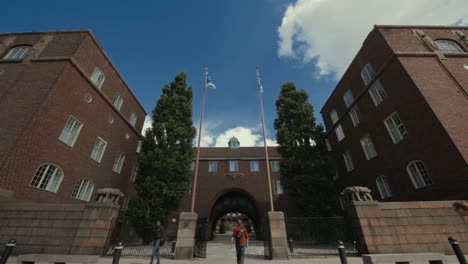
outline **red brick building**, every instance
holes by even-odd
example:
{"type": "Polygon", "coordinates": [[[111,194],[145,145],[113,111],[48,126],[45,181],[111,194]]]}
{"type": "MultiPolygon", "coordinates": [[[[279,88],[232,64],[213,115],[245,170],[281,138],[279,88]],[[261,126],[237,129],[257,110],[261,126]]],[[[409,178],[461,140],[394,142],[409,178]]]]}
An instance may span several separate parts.
{"type": "Polygon", "coordinates": [[[89,200],[94,189],[108,187],[117,188],[126,194],[132,194],[131,176],[136,167],[136,153],[140,138],[140,134],[146,113],[95,38],[89,31],[63,31],[61,32],[45,32],[0,34],[0,197],[11,197],[21,200],[50,203],[78,203],[89,200]]]}
{"type": "MultiPolygon", "coordinates": [[[[270,209],[269,189],[265,153],[264,147],[241,147],[239,142],[234,136],[229,143],[229,147],[206,147],[200,149],[200,158],[199,162],[195,211],[201,218],[208,218],[210,225],[215,225],[220,218],[228,213],[241,213],[250,218],[258,231],[259,225],[270,209]]],[[[268,147],[273,202],[275,211],[282,211],[288,216],[297,216],[298,211],[290,197],[284,193],[280,180],[279,167],[280,156],[275,147],[268,147]]],[[[179,211],[189,212],[191,208],[191,194],[186,197],[179,211]]],[[[172,216],[177,217],[179,213],[175,212],[172,216]]]]}
{"type": "Polygon", "coordinates": [[[361,185],[370,187],[373,192],[373,197],[382,200],[435,200],[468,199],[468,27],[410,26],[375,26],[321,111],[326,128],[329,146],[336,156],[339,177],[339,181],[345,186],[361,185]]]}

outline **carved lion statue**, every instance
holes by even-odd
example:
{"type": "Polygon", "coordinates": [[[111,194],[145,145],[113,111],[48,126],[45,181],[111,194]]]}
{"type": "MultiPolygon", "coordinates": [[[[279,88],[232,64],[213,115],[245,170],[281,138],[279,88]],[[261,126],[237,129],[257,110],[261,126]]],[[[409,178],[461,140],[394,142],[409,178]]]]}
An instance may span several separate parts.
{"type": "Polygon", "coordinates": [[[371,195],[371,191],[369,188],[361,186],[350,186],[352,187],[347,187],[341,192],[341,196],[344,196],[347,201],[350,197],[351,199],[349,200],[358,201],[372,201],[373,199],[371,195]]]}

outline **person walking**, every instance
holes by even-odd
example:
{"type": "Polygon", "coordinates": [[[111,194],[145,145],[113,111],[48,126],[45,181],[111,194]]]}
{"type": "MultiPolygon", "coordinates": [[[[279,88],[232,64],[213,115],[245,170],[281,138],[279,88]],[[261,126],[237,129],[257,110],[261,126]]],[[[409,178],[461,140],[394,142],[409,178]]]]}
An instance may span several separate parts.
{"type": "Polygon", "coordinates": [[[237,264],[243,264],[244,262],[245,249],[248,247],[249,236],[248,233],[241,220],[237,220],[237,224],[233,231],[233,233],[231,239],[231,248],[234,241],[235,241],[236,250],[237,264]]]}
{"type": "Polygon", "coordinates": [[[157,261],[157,263],[155,264],[160,264],[160,246],[163,233],[163,231],[160,220],[156,220],[155,225],[153,229],[153,250],[152,252],[150,264],[153,264],[153,260],[156,255],[157,261]]]}

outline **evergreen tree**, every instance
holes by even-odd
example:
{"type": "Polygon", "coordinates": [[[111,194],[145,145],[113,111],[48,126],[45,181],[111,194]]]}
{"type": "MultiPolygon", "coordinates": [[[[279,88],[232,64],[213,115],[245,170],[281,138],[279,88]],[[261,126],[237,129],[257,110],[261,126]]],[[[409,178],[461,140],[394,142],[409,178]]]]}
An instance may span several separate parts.
{"type": "Polygon", "coordinates": [[[182,199],[190,187],[192,172],[190,167],[193,157],[192,143],[196,133],[192,120],[192,100],[193,92],[192,87],[187,87],[186,80],[186,74],[183,72],[178,74],[170,85],[165,85],[153,111],[153,124],[142,139],[141,150],[138,157],[139,163],[138,174],[134,185],[139,198],[131,200],[127,213],[138,234],[148,243],[151,239],[151,225],[157,219],[164,220],[170,212],[179,208],[182,199]]]}
{"type": "Polygon", "coordinates": [[[308,101],[308,95],[306,91],[302,90],[297,90],[294,83],[289,82],[282,85],[281,92],[276,102],[277,116],[274,122],[274,126],[276,130],[276,140],[279,145],[278,150],[282,157],[280,164],[281,182],[288,194],[292,196],[303,213],[308,216],[319,215],[333,215],[337,212],[338,204],[337,192],[333,180],[334,170],[330,155],[326,149],[324,127],[316,124],[316,121],[313,111],[313,107],[308,101]]]}

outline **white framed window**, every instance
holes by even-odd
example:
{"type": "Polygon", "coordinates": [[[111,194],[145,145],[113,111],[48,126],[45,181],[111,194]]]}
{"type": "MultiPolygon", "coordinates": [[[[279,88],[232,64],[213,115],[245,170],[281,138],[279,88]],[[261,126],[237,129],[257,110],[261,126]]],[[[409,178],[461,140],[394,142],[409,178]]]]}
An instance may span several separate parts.
{"type": "Polygon", "coordinates": [[[279,180],[273,180],[274,194],[280,195],[278,194],[283,194],[284,190],[283,191],[283,186],[281,185],[281,181],[279,180]]]}
{"type": "Polygon", "coordinates": [[[63,178],[63,171],[58,167],[52,164],[43,164],[37,169],[35,174],[30,184],[32,187],[44,190],[55,193],[57,192],[61,182],[63,178]]]}
{"type": "Polygon", "coordinates": [[[84,201],[89,201],[91,198],[92,193],[94,189],[94,184],[90,181],[87,179],[80,179],[76,183],[72,193],[72,198],[73,198],[84,201]]]}
{"type": "Polygon", "coordinates": [[[91,81],[100,89],[102,86],[105,80],[105,75],[103,71],[103,70],[98,67],[96,67],[93,72],[91,76],[91,81]]]}
{"type": "Polygon", "coordinates": [[[190,170],[193,171],[195,170],[195,161],[192,161],[190,165],[190,170]]]}
{"type": "Polygon", "coordinates": [[[254,161],[250,161],[250,171],[253,172],[258,172],[259,170],[259,161],[257,160],[252,160],[254,161]]]}
{"type": "Polygon", "coordinates": [[[129,117],[129,121],[132,126],[135,126],[137,119],[137,117],[135,113],[133,112],[131,112],[129,117]]]}
{"type": "Polygon", "coordinates": [[[327,151],[332,151],[332,149],[329,139],[328,138],[326,139],[325,140],[327,151]]]}
{"type": "Polygon", "coordinates": [[[385,176],[383,175],[378,177],[377,176],[376,182],[381,198],[384,199],[388,198],[392,196],[392,194],[388,180],[389,179],[385,176]]]}
{"type": "Polygon", "coordinates": [[[79,134],[82,127],[83,126],[81,122],[72,116],[70,116],[65,125],[58,139],[68,145],[73,147],[79,134]]]}
{"type": "Polygon", "coordinates": [[[337,111],[334,109],[332,109],[330,113],[330,118],[332,122],[332,124],[335,124],[338,120],[339,119],[338,116],[337,111]]]}
{"type": "Polygon", "coordinates": [[[137,177],[138,171],[138,165],[135,165],[132,170],[130,177],[131,182],[135,182],[137,177]]]}
{"type": "Polygon", "coordinates": [[[355,105],[350,111],[349,113],[353,124],[355,128],[358,124],[359,124],[362,117],[361,118],[361,114],[357,105],[355,105]]]}
{"type": "Polygon", "coordinates": [[[217,172],[218,170],[218,161],[209,161],[209,172],[217,172]]]}
{"type": "Polygon", "coordinates": [[[231,172],[235,172],[239,171],[239,161],[237,160],[230,160],[229,163],[229,171],[231,172]]]}
{"type": "Polygon", "coordinates": [[[346,107],[348,107],[353,103],[354,99],[354,98],[351,91],[349,89],[347,90],[346,90],[343,97],[346,107]]]}
{"type": "Polygon", "coordinates": [[[103,138],[98,137],[96,142],[91,153],[91,154],[90,158],[100,163],[101,161],[107,145],[107,142],[102,139],[103,138]]]}
{"type": "Polygon", "coordinates": [[[362,138],[361,138],[360,142],[365,155],[367,159],[368,160],[369,160],[377,156],[377,153],[374,145],[369,135],[367,135],[362,138]]]}
{"type": "Polygon", "coordinates": [[[354,170],[354,166],[351,155],[349,150],[348,150],[343,153],[343,158],[345,162],[346,168],[347,166],[347,171],[349,172],[353,170],[354,170]]]}
{"type": "Polygon", "coordinates": [[[374,78],[375,77],[375,73],[372,66],[373,65],[367,64],[362,68],[361,72],[361,76],[365,84],[366,85],[371,82],[374,78]]]}
{"type": "Polygon", "coordinates": [[[462,48],[454,41],[450,40],[435,40],[434,43],[438,49],[439,50],[440,50],[447,53],[457,53],[464,52],[462,48]]]}
{"type": "Polygon", "coordinates": [[[123,200],[121,208],[122,211],[124,211],[128,210],[130,199],[129,197],[125,197],[123,200]]]}
{"type": "Polygon", "coordinates": [[[3,59],[8,60],[21,60],[25,58],[27,56],[31,49],[31,46],[17,46],[13,48],[3,57],[3,59]]]}
{"type": "Polygon", "coordinates": [[[338,143],[339,142],[345,137],[344,132],[342,128],[341,124],[339,125],[335,128],[335,132],[337,139],[338,143]]]}
{"type": "Polygon", "coordinates": [[[378,106],[387,96],[386,92],[383,87],[379,80],[377,80],[374,84],[369,90],[369,93],[373,101],[375,106],[378,106]]]}
{"type": "Polygon", "coordinates": [[[119,154],[116,158],[116,159],[113,166],[113,171],[119,174],[120,174],[120,173],[122,169],[125,158],[125,156],[121,154],[119,154]]]}
{"type": "Polygon", "coordinates": [[[419,160],[418,160],[410,162],[407,166],[407,172],[409,175],[412,181],[415,188],[418,189],[422,188],[429,185],[433,184],[432,180],[423,162],[419,160]]]}
{"type": "Polygon", "coordinates": [[[136,153],[140,153],[141,151],[142,146],[142,142],[143,141],[139,140],[136,150],[136,153]]]}
{"type": "Polygon", "coordinates": [[[383,121],[391,137],[394,144],[395,144],[400,141],[407,137],[407,132],[397,113],[395,112],[383,121]]]}
{"type": "Polygon", "coordinates": [[[121,95],[118,93],[116,93],[114,97],[113,102],[112,104],[119,110],[120,110],[123,103],[123,99],[121,95]]]}
{"type": "Polygon", "coordinates": [[[277,160],[272,160],[274,161],[270,161],[271,167],[272,172],[279,172],[280,170],[280,162],[277,160]]]}

